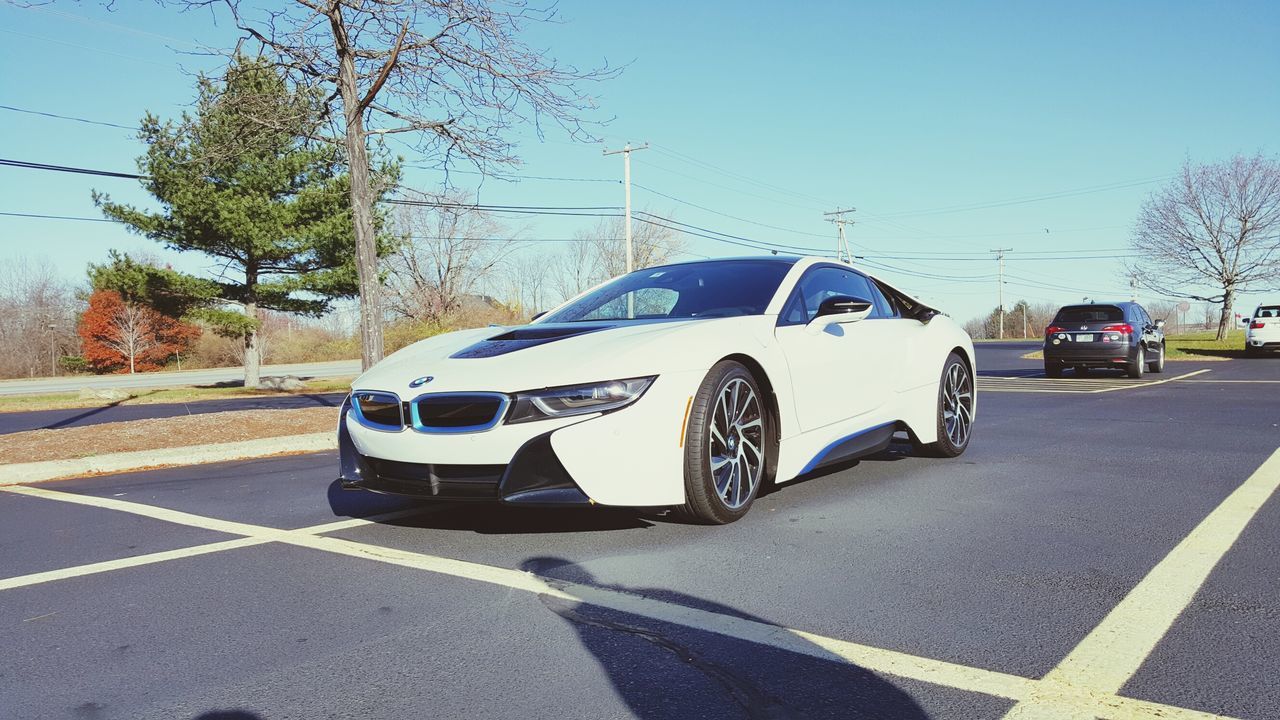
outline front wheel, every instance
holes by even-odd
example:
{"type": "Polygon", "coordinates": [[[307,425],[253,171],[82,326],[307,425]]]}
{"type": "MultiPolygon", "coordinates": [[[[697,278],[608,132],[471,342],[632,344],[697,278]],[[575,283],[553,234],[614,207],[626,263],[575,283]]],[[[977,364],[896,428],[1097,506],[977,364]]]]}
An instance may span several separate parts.
{"type": "Polygon", "coordinates": [[[755,378],[743,365],[733,361],[723,361],[712,368],[692,401],[686,432],[685,455],[685,480],[686,502],[680,513],[697,522],[709,524],[727,524],[745,516],[766,478],[771,427],[762,396],[755,378]]]}
{"type": "Polygon", "coordinates": [[[1143,373],[1145,366],[1145,353],[1143,348],[1140,344],[1136,351],[1136,355],[1134,361],[1127,366],[1127,373],[1129,378],[1135,379],[1139,379],[1143,377],[1143,373]]]}
{"type": "Polygon", "coordinates": [[[935,457],[957,457],[966,450],[970,440],[974,414],[974,390],[972,377],[968,367],[959,355],[952,353],[948,358],[943,370],[939,385],[937,425],[938,441],[922,446],[924,454],[935,457]]]}
{"type": "Polygon", "coordinates": [[[1148,370],[1152,373],[1163,373],[1165,366],[1165,359],[1166,347],[1163,342],[1159,348],[1158,356],[1156,360],[1150,361],[1148,364],[1148,370]]]}

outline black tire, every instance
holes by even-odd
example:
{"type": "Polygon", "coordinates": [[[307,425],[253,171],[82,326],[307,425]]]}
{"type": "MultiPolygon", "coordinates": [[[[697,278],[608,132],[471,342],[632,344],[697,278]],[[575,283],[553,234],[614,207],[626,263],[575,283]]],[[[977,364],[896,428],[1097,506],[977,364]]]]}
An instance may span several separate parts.
{"type": "Polygon", "coordinates": [[[1044,364],[1044,371],[1047,378],[1058,378],[1062,377],[1063,369],[1063,364],[1056,362],[1046,361],[1044,364]]]}
{"type": "Polygon", "coordinates": [[[952,353],[948,357],[943,369],[939,385],[937,421],[937,441],[919,446],[920,453],[930,457],[953,458],[963,454],[971,440],[972,434],[974,391],[974,381],[968,366],[958,354],[952,353]],[[956,441],[947,423],[946,412],[954,403],[948,403],[948,394],[952,387],[948,381],[957,366],[962,379],[961,392],[967,387],[968,401],[964,406],[963,412],[967,413],[968,423],[961,437],[956,441]]]}
{"type": "Polygon", "coordinates": [[[1166,347],[1164,343],[1161,343],[1159,350],[1159,354],[1157,360],[1149,361],[1147,365],[1149,372],[1157,374],[1163,372],[1165,368],[1165,357],[1166,347]]]}
{"type": "Polygon", "coordinates": [[[686,428],[685,455],[685,486],[686,503],[679,510],[679,514],[692,521],[704,524],[726,524],[738,520],[748,512],[762,485],[769,481],[770,462],[768,455],[772,450],[773,430],[766,399],[761,393],[758,382],[746,367],[734,361],[721,361],[710,370],[693,399],[686,428]],[[728,438],[717,440],[712,428],[720,396],[735,386],[740,390],[745,386],[751,390],[755,399],[754,415],[748,409],[742,419],[748,425],[758,416],[759,428],[731,429],[730,435],[736,438],[730,446],[728,438]],[[735,460],[724,463],[737,466],[739,474],[738,495],[734,496],[733,467],[727,479],[723,473],[726,494],[717,489],[717,477],[711,466],[717,447],[722,453],[735,450],[740,442],[744,447],[735,460]],[[758,469],[753,471],[746,447],[758,447],[760,451],[758,469]],[[756,480],[743,496],[742,483],[752,472],[756,472],[756,480]]]}
{"type": "Polygon", "coordinates": [[[1127,377],[1134,379],[1142,379],[1146,363],[1145,358],[1145,351],[1140,344],[1136,351],[1135,359],[1127,365],[1127,377]]]}
{"type": "Polygon", "coordinates": [[[1086,377],[1089,373],[1091,369],[1086,366],[1075,366],[1073,369],[1075,375],[1081,377],[1086,377]]]}
{"type": "Polygon", "coordinates": [[[1260,349],[1250,345],[1245,345],[1244,351],[1245,357],[1257,357],[1261,355],[1261,351],[1260,349]]]}

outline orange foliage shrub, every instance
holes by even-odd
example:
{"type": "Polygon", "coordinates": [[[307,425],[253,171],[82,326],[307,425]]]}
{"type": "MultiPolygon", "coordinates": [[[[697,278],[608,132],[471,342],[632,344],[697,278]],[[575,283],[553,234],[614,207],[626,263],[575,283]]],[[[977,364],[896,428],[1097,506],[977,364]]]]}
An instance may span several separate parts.
{"type": "Polygon", "coordinates": [[[78,331],[83,343],[83,356],[93,371],[102,373],[158,370],[174,359],[175,353],[185,353],[201,335],[201,327],[161,314],[148,306],[127,304],[116,291],[100,290],[93,293],[89,298],[88,307],[81,316],[78,331]]]}

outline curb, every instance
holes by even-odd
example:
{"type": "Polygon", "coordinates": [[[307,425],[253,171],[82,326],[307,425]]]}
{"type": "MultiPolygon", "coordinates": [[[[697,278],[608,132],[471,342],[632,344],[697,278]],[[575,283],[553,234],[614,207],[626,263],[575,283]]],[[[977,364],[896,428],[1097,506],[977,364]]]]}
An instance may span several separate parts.
{"type": "Polygon", "coordinates": [[[84,458],[0,465],[0,486],[22,484],[81,476],[166,467],[194,465],[226,461],[258,458],[284,454],[315,452],[337,449],[336,433],[325,432],[267,438],[245,441],[107,454],[84,458]]]}

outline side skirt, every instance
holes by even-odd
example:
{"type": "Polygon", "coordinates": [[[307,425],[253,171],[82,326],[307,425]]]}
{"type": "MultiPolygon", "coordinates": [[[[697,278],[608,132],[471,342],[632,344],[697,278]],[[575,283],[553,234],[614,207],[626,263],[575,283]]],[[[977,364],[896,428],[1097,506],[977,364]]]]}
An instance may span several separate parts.
{"type": "Polygon", "coordinates": [[[860,431],[835,441],[821,451],[798,473],[797,477],[829,465],[881,452],[889,446],[895,433],[903,427],[899,421],[894,421],[860,431]]]}

